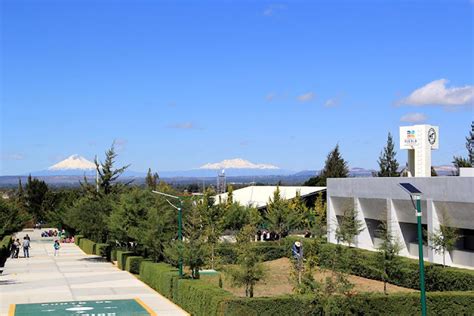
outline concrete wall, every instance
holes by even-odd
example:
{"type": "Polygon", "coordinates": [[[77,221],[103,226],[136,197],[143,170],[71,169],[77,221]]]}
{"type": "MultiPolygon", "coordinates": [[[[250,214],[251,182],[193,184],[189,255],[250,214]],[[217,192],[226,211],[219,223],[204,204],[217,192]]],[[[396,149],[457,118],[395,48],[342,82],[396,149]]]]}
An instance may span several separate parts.
{"type": "MultiPolygon", "coordinates": [[[[427,230],[429,234],[435,232],[448,219],[449,225],[474,234],[474,177],[433,177],[429,178],[358,178],[328,179],[327,185],[328,207],[327,211],[328,241],[336,244],[335,232],[338,225],[337,218],[343,215],[346,208],[353,207],[358,211],[358,217],[363,221],[365,230],[355,239],[355,246],[375,251],[378,241],[373,228],[380,221],[386,220],[389,228],[402,246],[401,255],[409,257],[417,257],[418,253],[415,210],[408,194],[399,186],[399,182],[407,182],[412,184],[423,192],[422,201],[422,223],[427,230]]],[[[446,255],[446,264],[474,267],[474,252],[469,248],[463,250],[464,245],[469,245],[474,236],[469,234],[459,242],[458,249],[446,255]]],[[[428,239],[428,246],[424,247],[425,260],[442,264],[443,258],[431,248],[431,243],[428,239]]]]}

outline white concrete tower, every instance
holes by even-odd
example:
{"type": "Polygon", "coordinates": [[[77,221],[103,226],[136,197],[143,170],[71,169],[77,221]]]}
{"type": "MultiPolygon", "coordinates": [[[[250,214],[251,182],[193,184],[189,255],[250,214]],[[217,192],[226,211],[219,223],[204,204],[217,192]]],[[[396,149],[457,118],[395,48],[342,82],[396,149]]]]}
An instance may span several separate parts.
{"type": "Polygon", "coordinates": [[[408,177],[431,177],[431,150],[439,148],[439,127],[428,125],[415,125],[411,126],[400,126],[400,149],[408,149],[408,177]]]}

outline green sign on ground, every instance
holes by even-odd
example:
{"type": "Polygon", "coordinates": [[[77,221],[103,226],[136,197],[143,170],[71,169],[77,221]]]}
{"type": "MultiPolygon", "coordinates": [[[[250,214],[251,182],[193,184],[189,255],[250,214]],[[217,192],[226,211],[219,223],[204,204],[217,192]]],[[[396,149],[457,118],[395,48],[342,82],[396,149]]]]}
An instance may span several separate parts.
{"type": "Polygon", "coordinates": [[[143,302],[138,299],[129,299],[125,300],[107,300],[85,301],[51,302],[47,303],[27,304],[22,304],[12,305],[10,311],[10,316],[31,316],[35,315],[56,316],[152,316],[157,315],[147,307],[143,302]]]}

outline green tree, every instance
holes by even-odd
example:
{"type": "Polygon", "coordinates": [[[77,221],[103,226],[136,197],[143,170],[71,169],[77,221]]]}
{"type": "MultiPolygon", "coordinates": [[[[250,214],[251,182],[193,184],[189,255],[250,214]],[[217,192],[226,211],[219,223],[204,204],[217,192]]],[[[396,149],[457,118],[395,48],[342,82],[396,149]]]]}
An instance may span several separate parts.
{"type": "Polygon", "coordinates": [[[343,158],[339,150],[339,145],[336,146],[328,155],[326,159],[324,168],[320,172],[319,176],[314,177],[305,182],[305,185],[316,186],[326,186],[328,178],[345,178],[349,176],[349,171],[347,163],[343,158]]]}
{"type": "Polygon", "coordinates": [[[49,189],[47,185],[44,181],[34,178],[33,179],[29,174],[28,178],[25,191],[25,203],[28,214],[31,215],[35,222],[38,222],[44,220],[44,214],[42,205],[46,195],[49,189]]]}
{"type": "Polygon", "coordinates": [[[471,167],[474,167],[474,121],[472,121],[471,126],[471,130],[466,138],[466,148],[468,151],[468,159],[471,165],[471,167]]]}
{"type": "Polygon", "coordinates": [[[130,165],[127,165],[117,169],[114,168],[115,160],[117,158],[117,154],[115,150],[115,141],[110,148],[106,151],[105,156],[105,162],[99,162],[97,158],[94,161],[99,176],[98,183],[100,190],[100,192],[106,195],[113,193],[117,193],[121,192],[124,187],[131,182],[126,183],[122,183],[117,180],[130,165]]]}
{"type": "Polygon", "coordinates": [[[384,293],[388,295],[387,288],[387,283],[390,278],[390,273],[392,273],[400,268],[400,261],[398,255],[401,249],[401,246],[398,240],[394,237],[389,228],[386,221],[382,221],[379,226],[378,233],[379,236],[382,240],[381,244],[377,247],[378,251],[377,261],[376,261],[379,272],[380,272],[381,278],[384,283],[384,293]]]}
{"type": "Polygon", "coordinates": [[[295,198],[291,199],[288,203],[289,210],[294,218],[294,228],[308,228],[311,217],[311,213],[309,208],[307,207],[305,202],[301,195],[299,189],[296,193],[295,198]]]}
{"type": "Polygon", "coordinates": [[[197,206],[201,209],[200,212],[203,216],[203,218],[205,229],[205,234],[207,238],[207,242],[210,247],[210,260],[211,268],[214,269],[216,262],[215,249],[218,243],[224,227],[224,223],[223,219],[225,212],[225,208],[223,205],[215,203],[214,197],[215,193],[212,189],[207,189],[204,194],[203,199],[199,202],[197,206]]]}
{"type": "Polygon", "coordinates": [[[317,195],[315,202],[314,210],[315,216],[314,223],[312,227],[313,235],[319,238],[320,238],[326,235],[327,219],[327,203],[324,197],[322,192],[318,192],[317,195]]]}
{"type": "Polygon", "coordinates": [[[22,229],[25,222],[28,218],[25,213],[20,210],[17,203],[8,201],[0,198],[0,238],[6,235],[14,233],[19,231],[22,229]]]}
{"type": "Polygon", "coordinates": [[[435,252],[442,255],[443,259],[443,266],[446,266],[445,260],[446,256],[446,253],[453,251],[455,248],[456,243],[461,236],[458,229],[452,226],[451,219],[446,211],[441,211],[441,223],[440,227],[433,232],[428,235],[432,245],[431,248],[435,250],[435,252]]]}
{"type": "Polygon", "coordinates": [[[399,164],[396,158],[396,152],[394,149],[394,145],[392,135],[388,133],[387,143],[380,155],[378,162],[380,169],[377,174],[378,177],[399,177],[400,173],[398,172],[399,164]]]}
{"type": "Polygon", "coordinates": [[[21,178],[19,178],[18,181],[18,186],[16,194],[16,198],[18,205],[22,208],[24,208],[26,203],[25,198],[25,194],[22,183],[21,178]]]}
{"type": "Polygon", "coordinates": [[[291,210],[289,206],[287,201],[281,198],[280,190],[278,186],[273,194],[273,198],[270,199],[267,205],[267,208],[265,216],[268,223],[268,228],[281,236],[283,232],[288,232],[292,229],[297,228],[301,221],[301,219],[298,214],[294,214],[291,210]]]}
{"type": "Polygon", "coordinates": [[[246,297],[254,297],[254,287],[257,283],[265,278],[265,270],[261,258],[257,253],[254,240],[255,232],[255,228],[251,225],[246,225],[237,236],[237,250],[238,254],[237,261],[238,265],[226,269],[225,272],[230,278],[232,286],[245,286],[245,293],[246,297]]]}
{"type": "Polygon", "coordinates": [[[438,176],[438,175],[434,167],[431,167],[431,176],[434,177],[438,176]]]}
{"type": "Polygon", "coordinates": [[[454,173],[454,175],[459,176],[460,172],[460,168],[462,168],[467,167],[465,168],[471,167],[471,165],[470,161],[466,158],[459,156],[454,156],[453,159],[453,164],[456,169],[456,170],[454,173]]]}
{"type": "Polygon", "coordinates": [[[360,234],[364,229],[364,225],[362,220],[358,219],[358,211],[353,207],[346,208],[337,228],[335,233],[338,243],[343,242],[347,243],[350,248],[353,243],[354,238],[360,234]]]}
{"type": "Polygon", "coordinates": [[[159,177],[158,173],[152,173],[151,168],[149,168],[146,176],[145,181],[147,188],[151,190],[156,190],[157,185],[158,183],[159,177]]]}

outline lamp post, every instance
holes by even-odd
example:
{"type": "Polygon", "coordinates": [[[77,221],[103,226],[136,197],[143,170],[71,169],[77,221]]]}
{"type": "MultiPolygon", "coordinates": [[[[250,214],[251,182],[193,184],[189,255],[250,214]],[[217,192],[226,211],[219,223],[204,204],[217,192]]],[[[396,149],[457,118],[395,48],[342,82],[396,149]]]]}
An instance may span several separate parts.
{"type": "Polygon", "coordinates": [[[419,258],[420,290],[420,296],[422,312],[422,316],[427,316],[426,303],[426,295],[425,286],[424,267],[423,248],[422,231],[422,223],[421,198],[422,192],[415,187],[409,183],[400,183],[400,185],[405,191],[409,193],[411,200],[416,211],[417,223],[418,246],[419,250],[419,258]],[[414,200],[417,202],[415,206],[414,200]]]}
{"type": "MultiPolygon", "coordinates": [[[[178,210],[178,240],[182,242],[183,239],[182,234],[182,207],[183,203],[180,197],[165,193],[153,190],[152,192],[160,195],[165,196],[165,200],[174,208],[178,210]],[[176,199],[179,201],[179,207],[171,203],[166,197],[176,199]]],[[[183,261],[181,252],[180,251],[179,256],[178,263],[179,277],[182,278],[183,276],[183,261]]]]}

